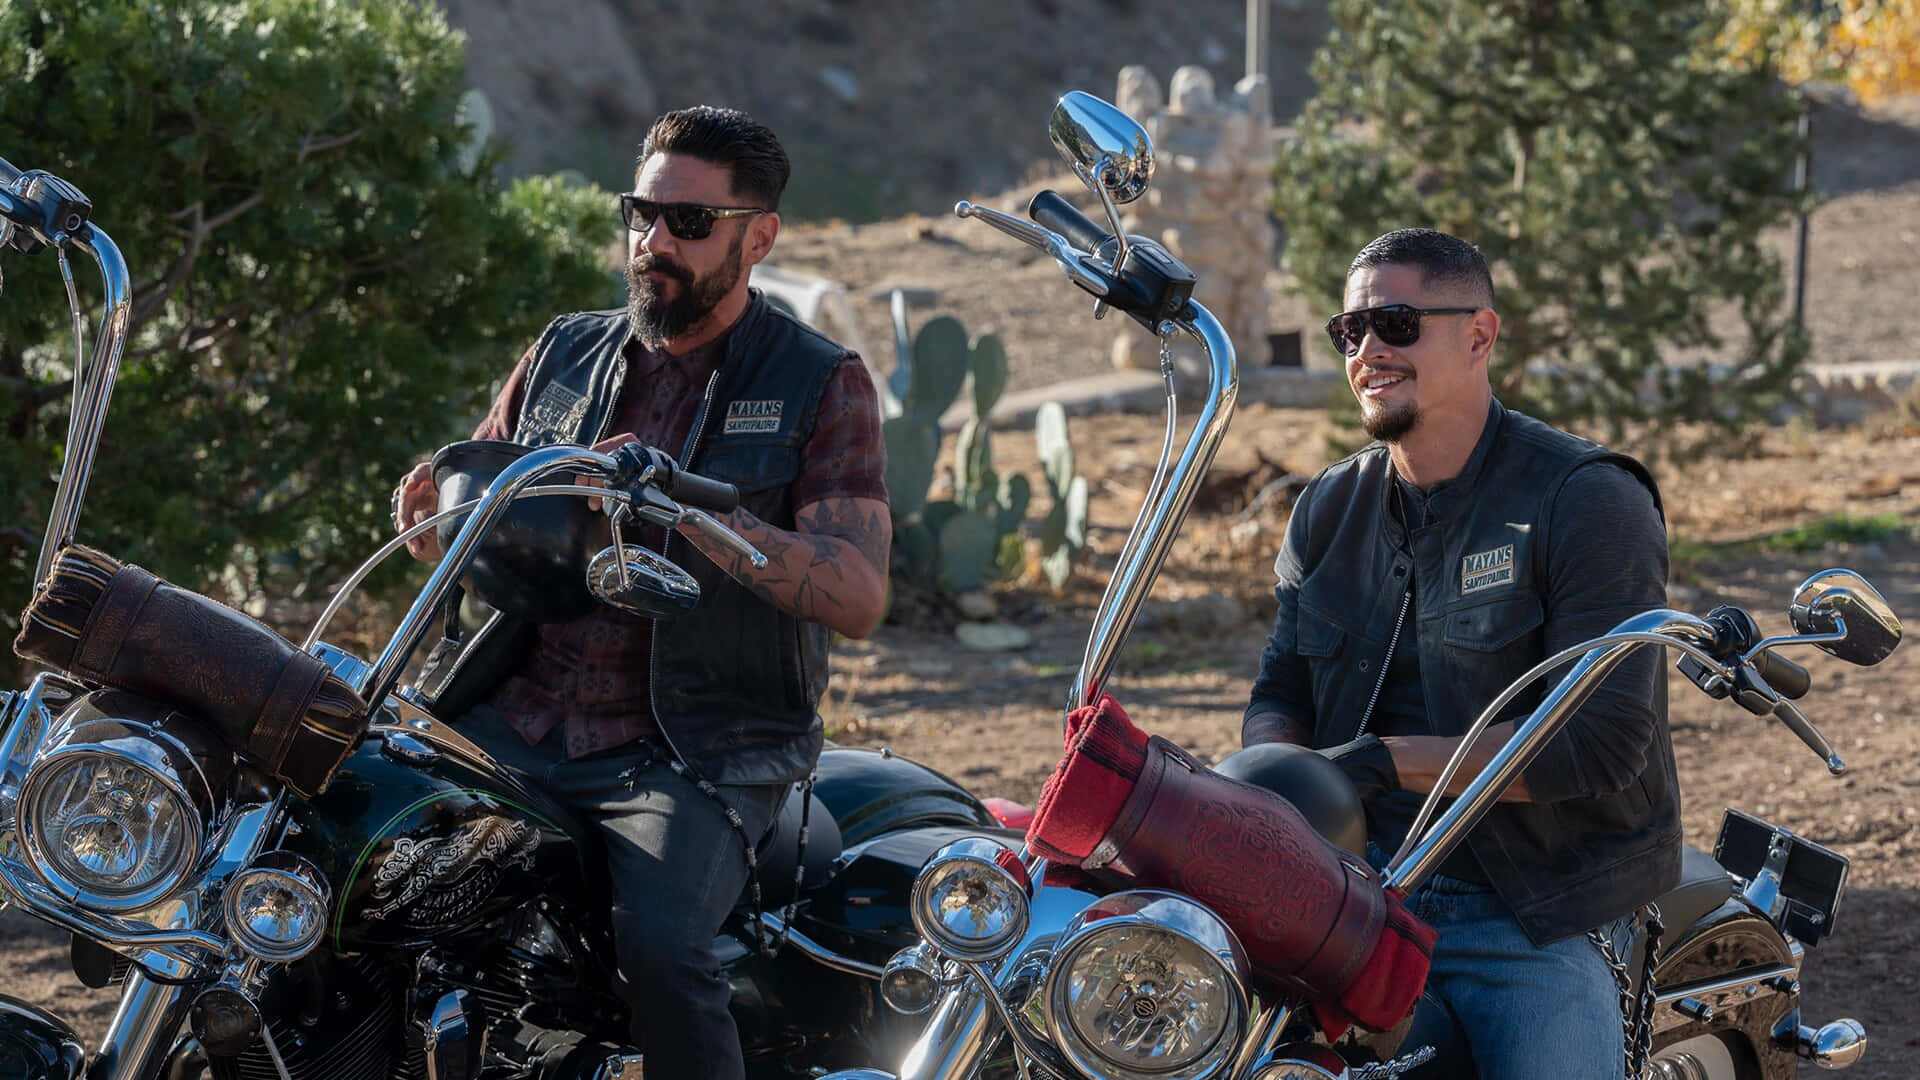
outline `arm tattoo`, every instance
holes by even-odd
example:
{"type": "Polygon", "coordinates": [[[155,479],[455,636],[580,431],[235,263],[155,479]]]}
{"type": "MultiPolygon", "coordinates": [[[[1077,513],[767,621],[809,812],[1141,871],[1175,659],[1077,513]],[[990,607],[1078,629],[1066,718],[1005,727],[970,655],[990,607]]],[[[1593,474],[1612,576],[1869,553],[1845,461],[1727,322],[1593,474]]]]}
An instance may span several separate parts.
{"type": "Polygon", "coordinates": [[[771,526],[740,508],[727,517],[725,524],[754,544],[768,560],[765,569],[753,570],[744,557],[700,539],[696,541],[727,573],[768,604],[802,618],[826,622],[859,608],[867,590],[884,589],[892,525],[884,504],[875,499],[831,498],[808,504],[797,514],[795,531],[771,526]]]}

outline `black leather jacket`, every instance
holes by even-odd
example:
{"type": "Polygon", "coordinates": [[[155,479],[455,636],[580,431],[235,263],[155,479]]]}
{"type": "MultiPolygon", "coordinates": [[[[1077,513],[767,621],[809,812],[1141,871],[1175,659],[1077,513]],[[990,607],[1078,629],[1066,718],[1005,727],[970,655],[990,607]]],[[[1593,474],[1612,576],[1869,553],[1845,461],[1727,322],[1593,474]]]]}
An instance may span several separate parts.
{"type": "MultiPolygon", "coordinates": [[[[1401,629],[1416,641],[1429,729],[1440,735],[1461,735],[1504,686],[1554,651],[1604,632],[1631,614],[1665,605],[1666,548],[1634,553],[1635,581],[1594,581],[1577,565],[1553,565],[1555,496],[1577,467],[1601,460],[1622,467],[1646,486],[1659,513],[1658,489],[1642,465],[1495,403],[1480,441],[1460,476],[1432,492],[1428,523],[1410,536],[1388,503],[1394,488],[1387,448],[1375,445],[1321,472],[1301,495],[1276,564],[1278,612],[1247,715],[1275,712],[1312,723],[1314,746],[1335,746],[1354,737],[1374,693],[1411,569],[1417,587],[1414,624],[1401,629]]],[[[1534,803],[1497,805],[1467,839],[1483,870],[1533,941],[1544,944],[1617,918],[1674,885],[1680,868],[1681,829],[1660,651],[1648,649],[1623,664],[1524,773],[1534,803]]],[[[1538,682],[1498,720],[1524,716],[1541,698],[1538,682]]]]}
{"type": "MultiPolygon", "coordinates": [[[[828,680],[828,628],[784,614],[757,597],[674,533],[669,536],[669,557],[698,579],[702,597],[696,610],[656,629],[650,671],[654,716],[675,752],[705,778],[721,785],[797,782],[809,773],[823,744],[823,730],[815,709],[828,680]]],[[[849,352],[771,305],[757,292],[728,336],[726,352],[686,446],[669,448],[689,470],[737,485],[742,507],[770,525],[789,530],[795,526],[791,490],[830,375],[849,352]]],[[[629,333],[624,310],[566,315],[550,324],[538,344],[514,441],[531,445],[592,444],[606,435],[627,371],[622,347],[629,333]]],[[[465,641],[445,641],[430,658],[420,684],[442,716],[461,716],[518,666],[531,643],[530,626],[497,613],[465,641]]]]}

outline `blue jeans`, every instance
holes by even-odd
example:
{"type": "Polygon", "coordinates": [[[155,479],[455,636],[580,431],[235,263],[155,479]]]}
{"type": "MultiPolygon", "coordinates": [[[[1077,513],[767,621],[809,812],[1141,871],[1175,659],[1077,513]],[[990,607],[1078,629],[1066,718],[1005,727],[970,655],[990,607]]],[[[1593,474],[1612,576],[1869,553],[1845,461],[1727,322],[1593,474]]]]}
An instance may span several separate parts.
{"type": "MultiPolygon", "coordinates": [[[[614,987],[632,1010],[632,1034],[644,1055],[647,1076],[740,1078],[744,1068],[736,1028],[729,1011],[730,988],[720,973],[712,942],[742,893],[747,879],[744,845],[720,804],[672,771],[662,753],[645,741],[569,762],[557,730],[532,747],[493,709],[483,703],[469,712],[458,725],[461,733],[599,829],[609,863],[611,919],[620,978],[614,987]]],[[[718,792],[756,841],[767,831],[788,791],[788,785],[718,787],[718,792]]]]}
{"type": "MultiPolygon", "coordinates": [[[[1404,1074],[1410,1079],[1477,1078],[1481,1080],[1620,1080],[1624,1075],[1624,1036],[1615,979],[1596,945],[1583,934],[1535,947],[1492,887],[1434,874],[1407,899],[1411,911],[1439,931],[1428,980],[1401,1053],[1431,1044],[1439,1051],[1432,1063],[1404,1074]]],[[[1633,918],[1629,915],[1599,929],[1624,952],[1633,918]]],[[[1384,864],[1386,853],[1369,844],[1369,858],[1384,864]]]]}

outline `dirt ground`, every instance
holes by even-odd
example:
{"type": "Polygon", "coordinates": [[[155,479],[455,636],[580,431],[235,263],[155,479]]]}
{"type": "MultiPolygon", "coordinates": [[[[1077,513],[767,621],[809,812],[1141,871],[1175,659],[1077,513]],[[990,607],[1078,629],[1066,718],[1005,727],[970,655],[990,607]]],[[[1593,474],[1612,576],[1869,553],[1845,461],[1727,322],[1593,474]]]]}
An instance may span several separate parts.
{"type": "MultiPolygon", "coordinates": [[[[1690,842],[1711,848],[1723,807],[1738,806],[1850,855],[1853,870],[1832,939],[1811,951],[1805,971],[1805,1021],[1857,1016],[1872,1034],[1868,1055],[1850,1075],[1890,1080],[1920,1077],[1920,783],[1910,764],[1920,758],[1920,667],[1912,644],[1874,668],[1853,668],[1814,652],[1801,658],[1816,678],[1803,710],[1833,738],[1852,771],[1834,779],[1788,731],[1673,681],[1671,714],[1690,842]]],[[[1075,419],[1072,438],[1093,494],[1090,543],[1066,591],[1055,594],[1033,573],[993,591],[1002,618],[1032,632],[1032,645],[1013,653],[968,653],[940,625],[889,626],[869,641],[841,643],[825,713],[838,741],[890,747],[943,770],[978,791],[1030,803],[1059,755],[1060,711],[1082,653],[1087,623],[1151,472],[1162,433],[1157,417],[1104,416],[1075,419]]],[[[1670,597],[1674,606],[1701,613],[1721,602],[1746,605],[1770,633],[1785,630],[1784,606],[1795,585],[1816,570],[1843,564],[1865,573],[1909,619],[1920,607],[1920,429],[1909,419],[1829,432],[1792,427],[1768,434],[1759,457],[1656,470],[1668,500],[1671,537],[1683,542],[1670,597]],[[1796,552],[1772,543],[1735,544],[1835,517],[1889,522],[1873,539],[1796,552]]],[[[1212,761],[1231,750],[1270,614],[1270,563],[1284,527],[1286,499],[1249,509],[1250,498],[1284,475],[1307,475],[1326,462],[1325,415],[1246,402],[1110,684],[1138,722],[1212,761]]],[[[1050,265],[977,224],[927,218],[868,225],[795,227],[783,239],[789,266],[826,271],[853,285],[869,346],[890,355],[883,289],[894,284],[932,288],[930,310],[957,313],[971,330],[998,329],[1008,342],[1015,389],[1101,369],[1118,320],[1094,330],[1083,299],[1050,265]]],[[[1920,317],[1910,299],[1920,283],[1920,107],[1900,116],[1873,118],[1822,158],[1843,180],[1814,222],[1810,317],[1819,361],[1911,358],[1920,344],[1920,317]]],[[[12,912],[0,917],[0,978],[7,992],[55,1009],[94,1037],[110,1015],[114,999],[79,988],[67,967],[65,939],[12,912]]],[[[1011,429],[995,434],[995,456],[1003,468],[1033,468],[1031,435],[1011,429]]],[[[1307,316],[1297,301],[1282,300],[1275,319],[1307,316]]]]}

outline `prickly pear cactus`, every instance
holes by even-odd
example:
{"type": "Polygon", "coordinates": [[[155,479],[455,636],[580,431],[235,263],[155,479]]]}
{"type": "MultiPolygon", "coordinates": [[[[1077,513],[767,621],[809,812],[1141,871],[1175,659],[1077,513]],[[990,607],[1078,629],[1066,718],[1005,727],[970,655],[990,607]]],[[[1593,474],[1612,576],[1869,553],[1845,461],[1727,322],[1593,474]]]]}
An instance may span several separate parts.
{"type": "Polygon", "coordinates": [[[1036,450],[1041,460],[1052,504],[1041,526],[1042,570],[1054,588],[1062,588],[1070,576],[1073,557],[1086,545],[1088,491],[1085,478],[1075,474],[1073,449],[1068,434],[1065,410],[1055,401],[1041,406],[1036,416],[1036,450]]]}
{"type": "Polygon", "coordinates": [[[984,334],[970,341],[962,324],[947,315],[931,319],[909,338],[904,299],[895,293],[893,312],[898,363],[889,384],[902,400],[902,415],[886,422],[883,431],[888,450],[887,482],[895,519],[896,567],[916,581],[934,580],[952,592],[979,587],[989,576],[1016,572],[1022,562],[1019,532],[1033,492],[1025,476],[1002,477],[993,469],[990,432],[986,419],[1007,385],[1008,366],[1004,347],[996,335],[984,334]],[[955,499],[929,503],[927,496],[937,472],[942,440],[939,421],[959,397],[971,375],[973,415],[957,436],[951,465],[955,499]]]}

